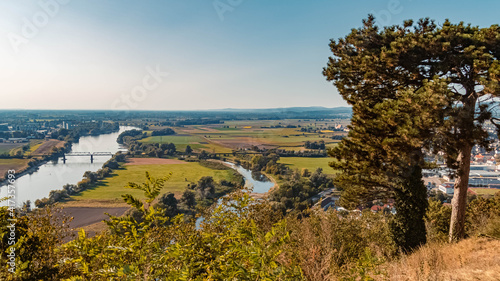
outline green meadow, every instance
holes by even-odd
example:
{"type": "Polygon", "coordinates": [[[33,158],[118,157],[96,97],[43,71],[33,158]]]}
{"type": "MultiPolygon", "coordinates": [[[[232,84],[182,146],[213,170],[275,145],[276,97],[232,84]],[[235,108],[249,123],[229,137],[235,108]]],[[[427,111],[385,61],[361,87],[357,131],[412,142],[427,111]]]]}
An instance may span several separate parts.
{"type": "Polygon", "coordinates": [[[10,151],[16,148],[22,147],[25,143],[0,143],[0,154],[9,154],[10,151]]]}
{"type": "Polygon", "coordinates": [[[174,143],[178,151],[184,151],[188,145],[194,150],[199,150],[197,151],[206,150],[207,152],[226,153],[230,153],[233,151],[231,149],[215,143],[211,142],[210,139],[206,138],[202,136],[194,135],[183,135],[155,136],[150,137],[140,140],[140,141],[144,143],[174,143]]]}
{"type": "Polygon", "coordinates": [[[145,174],[147,170],[155,178],[166,176],[172,171],[172,176],[165,184],[164,192],[172,192],[177,195],[181,194],[189,183],[196,182],[203,176],[212,176],[217,182],[223,179],[230,180],[234,179],[233,169],[225,170],[215,170],[202,166],[197,162],[186,162],[186,164],[171,164],[149,165],[125,165],[123,169],[115,170],[113,176],[104,180],[98,185],[83,192],[78,195],[71,197],[76,200],[97,199],[111,199],[120,198],[122,194],[128,193],[143,199],[142,191],[125,188],[129,182],[141,183],[145,181],[145,174]]]}
{"type": "Polygon", "coordinates": [[[141,142],[146,143],[174,143],[176,146],[182,144],[189,144],[194,143],[201,142],[205,141],[203,140],[204,139],[197,136],[185,135],[169,135],[167,136],[153,136],[140,140],[141,142]]]}
{"type": "Polygon", "coordinates": [[[305,168],[312,172],[319,168],[323,168],[323,173],[332,175],[336,173],[328,164],[333,159],[329,157],[319,158],[297,157],[281,157],[278,163],[282,163],[293,169],[297,169],[301,170],[305,168]]]}

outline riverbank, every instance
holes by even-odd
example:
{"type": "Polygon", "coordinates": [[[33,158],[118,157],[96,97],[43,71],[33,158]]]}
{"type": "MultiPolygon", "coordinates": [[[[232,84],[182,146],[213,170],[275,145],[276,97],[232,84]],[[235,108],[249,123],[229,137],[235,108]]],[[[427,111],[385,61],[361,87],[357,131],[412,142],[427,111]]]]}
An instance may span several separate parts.
{"type": "MultiPolygon", "coordinates": [[[[64,142],[64,147],[61,143],[59,146],[63,146],[47,155],[40,155],[31,159],[24,159],[23,163],[27,161],[32,161],[24,169],[20,170],[20,164],[16,169],[16,180],[15,184],[17,205],[19,206],[28,200],[33,203],[40,199],[49,197],[51,193],[60,192],[65,185],[76,185],[84,179],[84,174],[88,171],[93,173],[103,168],[101,167],[112,157],[105,155],[94,157],[93,162],[90,161],[90,157],[81,156],[76,156],[68,157],[66,162],[60,160],[63,153],[74,152],[78,153],[93,152],[109,152],[113,154],[124,149],[115,141],[120,132],[127,130],[134,129],[135,127],[122,126],[119,131],[112,133],[101,134],[97,136],[83,136],[78,138],[78,142],[64,142]]],[[[8,196],[6,188],[0,188],[0,197],[8,196]]],[[[55,198],[62,194],[53,194],[55,198]]],[[[108,172],[104,171],[100,174],[105,174],[108,172]]]]}
{"type": "Polygon", "coordinates": [[[264,175],[274,184],[269,190],[267,193],[273,192],[275,190],[279,188],[279,185],[274,177],[265,172],[260,172],[264,175]]]}
{"type": "Polygon", "coordinates": [[[264,172],[258,172],[270,181],[274,185],[270,186],[267,186],[267,182],[258,179],[254,179],[251,171],[242,167],[242,166],[228,161],[216,160],[210,160],[211,161],[220,163],[230,168],[235,170],[243,176],[245,180],[245,187],[250,185],[253,189],[253,193],[250,193],[251,197],[257,199],[263,199],[267,197],[271,191],[279,187],[278,183],[276,181],[273,177],[268,174],[264,172]]]}
{"type": "MultiPolygon", "coordinates": [[[[45,164],[50,160],[54,160],[61,156],[64,153],[71,152],[73,144],[78,144],[81,138],[88,137],[97,137],[103,135],[119,132],[119,126],[117,122],[112,127],[108,126],[103,128],[95,129],[97,128],[87,128],[84,130],[75,130],[79,127],[76,127],[68,131],[64,134],[57,133],[56,136],[50,139],[42,140],[37,140],[41,142],[36,145],[36,149],[32,150],[26,152],[22,151],[22,159],[26,162],[24,166],[13,165],[11,166],[4,165],[7,171],[12,169],[17,170],[15,174],[17,179],[23,176],[37,171],[37,168],[45,164]]],[[[0,164],[0,187],[6,184],[5,173],[0,164]]],[[[7,159],[20,159],[20,158],[4,158],[7,159]]]]}
{"type": "MultiPolygon", "coordinates": [[[[62,142],[62,146],[60,142],[56,145],[52,147],[57,149],[53,151],[51,147],[51,153],[36,157],[8,158],[2,158],[2,160],[9,160],[13,161],[18,159],[25,161],[24,166],[19,169],[19,166],[13,165],[3,170],[15,170],[15,175],[16,179],[28,174],[28,175],[33,173],[37,171],[39,167],[47,163],[52,160],[57,159],[56,157],[62,153],[67,153],[71,148],[71,142],[62,142]]],[[[0,187],[7,185],[9,183],[5,177],[5,172],[3,173],[0,172],[0,187]]],[[[9,164],[5,164],[2,166],[6,166],[9,164]]]]}
{"type": "MultiPolygon", "coordinates": [[[[41,165],[45,164],[49,161],[46,160],[44,160],[39,163],[38,162],[35,166],[29,167],[29,166],[18,169],[12,168],[14,169],[11,169],[16,171],[15,176],[16,179],[21,177],[27,174],[31,174],[37,171],[41,165]]],[[[0,187],[6,186],[8,184],[8,180],[7,180],[4,175],[1,179],[0,177],[0,187]]],[[[28,162],[25,164],[28,165],[28,162]]]]}

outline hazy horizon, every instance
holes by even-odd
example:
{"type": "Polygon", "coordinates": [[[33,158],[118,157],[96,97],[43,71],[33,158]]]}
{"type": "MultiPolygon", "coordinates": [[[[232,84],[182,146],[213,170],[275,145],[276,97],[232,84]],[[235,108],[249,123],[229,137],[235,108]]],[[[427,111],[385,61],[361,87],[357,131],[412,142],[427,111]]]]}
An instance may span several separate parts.
{"type": "MultiPolygon", "coordinates": [[[[159,109],[161,110],[153,109],[131,109],[126,111],[133,111],[131,112],[138,111],[215,111],[238,110],[242,110],[240,111],[249,110],[270,110],[298,108],[308,109],[317,108],[326,109],[324,110],[333,109],[353,108],[349,105],[341,106],[330,107],[318,106],[311,105],[313,106],[302,106],[280,107],[273,107],[251,108],[218,108],[196,109],[159,109]]],[[[14,111],[19,110],[19,111],[23,110],[32,111],[123,111],[119,109],[98,109],[94,108],[82,109],[66,109],[44,108],[39,108],[35,109],[29,108],[0,108],[0,111],[14,111]]]]}

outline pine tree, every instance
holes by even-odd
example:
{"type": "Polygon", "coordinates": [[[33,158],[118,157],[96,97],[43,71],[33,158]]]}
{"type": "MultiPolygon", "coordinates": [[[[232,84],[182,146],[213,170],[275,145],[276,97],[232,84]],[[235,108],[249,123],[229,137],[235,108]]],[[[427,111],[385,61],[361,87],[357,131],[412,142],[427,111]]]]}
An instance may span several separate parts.
{"type": "Polygon", "coordinates": [[[347,102],[353,106],[352,132],[339,148],[330,153],[340,161],[356,155],[362,158],[362,162],[354,164],[353,160],[334,164],[335,167],[342,168],[344,172],[337,181],[351,184],[350,190],[361,190],[363,196],[347,191],[344,201],[354,202],[361,197],[394,196],[395,187],[383,184],[390,181],[394,186],[396,177],[401,179],[399,186],[405,186],[405,181],[410,182],[411,171],[418,166],[422,167],[421,150],[425,147],[431,152],[445,151],[447,166],[456,170],[455,194],[452,203],[453,208],[450,229],[450,240],[455,241],[464,237],[464,224],[471,149],[476,144],[485,147],[489,144],[488,134],[482,125],[489,119],[494,125],[497,120],[492,115],[493,97],[498,96],[500,88],[498,84],[500,47],[500,28],[496,25],[482,29],[461,23],[455,25],[446,20],[441,28],[428,19],[421,19],[416,25],[410,19],[400,26],[393,26],[380,29],[376,26],[374,16],[369,16],[363,23],[363,27],[352,31],[349,35],[336,41],[332,40],[330,46],[333,54],[324,70],[324,75],[337,86],[339,92],[347,102]],[[418,98],[410,99],[404,118],[414,119],[417,126],[410,124],[404,129],[408,134],[400,134],[402,146],[384,145],[384,135],[402,127],[398,120],[389,131],[381,131],[376,120],[385,120],[384,114],[388,112],[376,112],[378,107],[393,106],[403,99],[402,93],[412,93],[417,96],[428,94],[434,92],[431,99],[418,98]],[[409,164],[405,167],[400,165],[400,173],[393,169],[399,166],[397,162],[409,164]],[[397,149],[396,158],[387,158],[397,149]],[[359,144],[363,137],[368,144],[359,144]],[[346,173],[348,167],[354,171],[346,173]],[[408,142],[408,147],[403,146],[404,142],[408,142]],[[356,172],[369,173],[361,175],[356,172]],[[350,148],[354,152],[346,152],[350,148]]]}
{"type": "Polygon", "coordinates": [[[353,105],[353,115],[348,136],[342,140],[340,144],[328,152],[334,159],[331,166],[342,171],[335,179],[336,184],[344,190],[341,197],[341,204],[351,209],[377,199],[394,199],[396,214],[392,219],[391,226],[394,241],[402,251],[408,252],[426,242],[426,234],[424,222],[424,217],[427,206],[427,198],[426,189],[421,178],[422,167],[426,165],[422,149],[428,145],[427,140],[436,132],[432,129],[439,116],[430,115],[438,110],[432,110],[437,106],[442,106],[443,101],[440,96],[440,88],[447,85],[442,83],[428,83],[416,92],[410,91],[393,92],[394,97],[367,108],[357,103],[353,105]]]}

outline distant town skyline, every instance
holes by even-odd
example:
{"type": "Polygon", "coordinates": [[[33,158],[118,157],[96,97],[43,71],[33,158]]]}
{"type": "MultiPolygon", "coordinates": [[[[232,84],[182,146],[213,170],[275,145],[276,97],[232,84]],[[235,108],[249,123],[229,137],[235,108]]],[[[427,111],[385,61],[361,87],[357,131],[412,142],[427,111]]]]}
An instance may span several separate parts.
{"type": "Polygon", "coordinates": [[[111,110],[207,110],[231,108],[248,109],[323,106],[328,108],[347,106],[332,84],[325,80],[321,72],[331,54],[328,46],[329,40],[344,37],[350,30],[361,26],[361,20],[372,12],[381,26],[401,24],[403,20],[428,17],[440,24],[447,18],[454,22],[462,21],[483,27],[498,23],[499,1],[455,1],[451,2],[399,0],[369,1],[264,1],[260,0],[170,1],[39,0],[0,1],[0,29],[2,33],[0,40],[0,80],[2,84],[0,109],[88,109],[111,110]]]}

